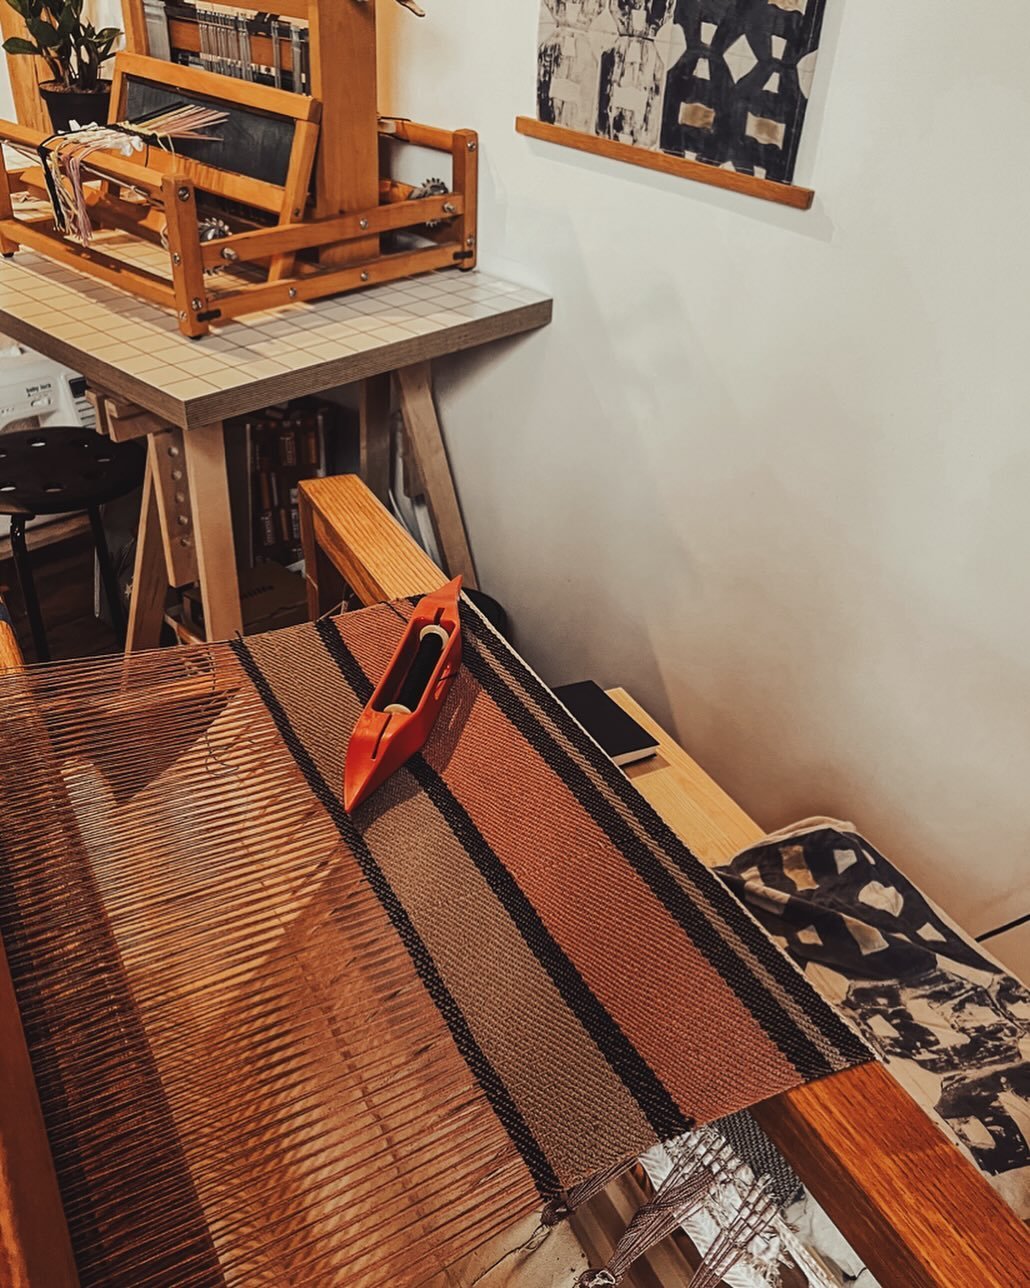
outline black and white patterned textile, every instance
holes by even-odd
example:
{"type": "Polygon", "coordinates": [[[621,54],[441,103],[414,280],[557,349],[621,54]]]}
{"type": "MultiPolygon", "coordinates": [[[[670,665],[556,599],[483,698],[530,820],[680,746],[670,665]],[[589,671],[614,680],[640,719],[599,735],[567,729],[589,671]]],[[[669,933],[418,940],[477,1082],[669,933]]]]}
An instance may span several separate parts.
{"type": "Polygon", "coordinates": [[[900,871],[847,824],[819,820],[773,836],[735,858],[718,872],[800,965],[812,984],[850,1018],[908,1091],[955,1140],[1023,1219],[1030,1218],[1030,989],[1009,974],[942,915],[900,871]]]}
{"type": "Polygon", "coordinates": [[[542,0],[538,65],[538,112],[540,121],[784,182],[792,179],[805,112],[813,80],[825,0],[542,0]]]}

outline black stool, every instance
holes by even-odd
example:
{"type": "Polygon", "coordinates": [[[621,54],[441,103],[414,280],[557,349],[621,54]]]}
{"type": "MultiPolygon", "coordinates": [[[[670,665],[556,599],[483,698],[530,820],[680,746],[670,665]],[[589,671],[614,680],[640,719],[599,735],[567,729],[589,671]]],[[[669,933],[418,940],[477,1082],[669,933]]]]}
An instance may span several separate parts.
{"type": "Polygon", "coordinates": [[[98,508],[132,491],[142,483],[147,452],[138,442],[115,444],[93,432],[76,427],[49,427],[0,435],[0,513],[11,516],[11,545],[38,661],[48,661],[50,656],[25,539],[25,524],[35,517],[83,511],[89,515],[103,589],[116,630],[124,640],[125,615],[98,508]]]}

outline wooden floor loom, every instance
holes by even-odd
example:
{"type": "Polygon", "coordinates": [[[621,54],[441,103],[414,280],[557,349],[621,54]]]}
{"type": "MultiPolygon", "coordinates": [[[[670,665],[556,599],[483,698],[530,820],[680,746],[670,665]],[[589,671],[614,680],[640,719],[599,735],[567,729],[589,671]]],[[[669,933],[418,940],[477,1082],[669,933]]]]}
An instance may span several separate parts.
{"type": "MultiPolygon", "coordinates": [[[[166,273],[98,237],[88,244],[65,234],[50,215],[36,213],[15,219],[14,195],[22,191],[46,200],[48,192],[42,167],[0,165],[0,251],[8,256],[24,245],[175,312],[183,334],[196,338],[208,333],[211,323],[447,267],[475,268],[478,136],[471,130],[452,131],[378,116],[375,0],[278,0],[274,13],[292,25],[303,24],[309,73],[302,92],[151,57],[142,0],[123,0],[127,50],[115,58],[110,121],[118,124],[175,102],[217,107],[227,114],[223,137],[163,147],[156,143],[129,157],[97,150],[84,164],[90,178],[102,181],[87,191],[89,217],[95,228],[121,231],[167,255],[166,273]],[[418,188],[392,178],[392,141],[446,155],[452,178],[418,188]]],[[[59,154],[64,145],[39,118],[38,98],[22,57],[9,59],[20,124],[0,120],[0,140],[34,155],[59,154]]],[[[245,50],[256,59],[270,57],[269,38],[254,35],[245,50]]],[[[283,37],[273,43],[284,67],[292,67],[295,44],[283,37]]],[[[17,16],[4,6],[4,34],[16,31],[17,16]]]]}
{"type": "MultiPolygon", "coordinates": [[[[1030,1239],[1020,1222],[878,1064],[867,1064],[800,1088],[756,1108],[756,1117],[886,1288],[1012,1287],[1028,1280],[1030,1239]]],[[[61,1288],[76,1281],[45,1130],[8,971],[0,955],[0,1281],[12,1288],[61,1288]]],[[[311,608],[324,612],[346,581],[365,604],[436,587],[442,575],[355,478],[316,480],[304,485],[303,506],[311,608]]],[[[635,783],[705,862],[715,863],[757,838],[760,830],[667,738],[660,762],[632,769],[635,783]]],[[[633,1178],[617,1182],[580,1214],[576,1228],[593,1259],[604,1256],[641,1194],[633,1178]]],[[[685,1263],[672,1246],[654,1251],[624,1283],[671,1288],[682,1281],[685,1263]]],[[[564,1283],[560,1277],[539,1278],[541,1261],[512,1254],[483,1283],[536,1288],[564,1283]]],[[[493,1241],[489,1257],[476,1259],[476,1270],[456,1268],[444,1277],[449,1285],[471,1285],[495,1261],[524,1241],[525,1232],[493,1241]]],[[[22,662],[10,626],[0,613],[0,670],[17,670],[22,662]]],[[[146,700],[133,695],[131,718],[146,720],[146,700]]],[[[51,1145],[60,1148],[60,1124],[51,1123],[51,1145]]],[[[404,1148],[394,1149],[394,1164],[403,1167],[404,1148]]]]}

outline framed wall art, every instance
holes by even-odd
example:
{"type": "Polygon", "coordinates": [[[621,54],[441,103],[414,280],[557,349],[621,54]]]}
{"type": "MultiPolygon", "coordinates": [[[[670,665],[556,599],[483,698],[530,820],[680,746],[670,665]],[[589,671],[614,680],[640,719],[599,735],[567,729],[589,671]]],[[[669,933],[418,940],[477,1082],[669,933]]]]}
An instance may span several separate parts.
{"type": "Polygon", "coordinates": [[[517,129],[524,134],[733,189],[800,208],[810,207],[814,193],[791,182],[813,82],[826,0],[541,0],[537,77],[537,116],[517,118],[517,129]]]}

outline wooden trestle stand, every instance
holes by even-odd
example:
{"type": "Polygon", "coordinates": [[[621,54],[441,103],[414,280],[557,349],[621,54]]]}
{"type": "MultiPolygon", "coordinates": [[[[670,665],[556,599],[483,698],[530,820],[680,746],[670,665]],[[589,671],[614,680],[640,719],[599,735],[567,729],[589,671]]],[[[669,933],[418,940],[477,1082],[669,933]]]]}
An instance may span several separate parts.
{"type": "MultiPolygon", "coordinates": [[[[117,123],[130,115],[132,86],[162,87],[184,101],[231,109],[252,124],[251,132],[277,123],[286,126],[280,178],[239,172],[151,145],[139,161],[99,152],[89,157],[89,170],[104,181],[87,195],[93,226],[127,232],[168,252],[168,276],[108,252],[102,242],[86,247],[62,235],[49,215],[14,218],[12,192],[20,190],[47,196],[40,166],[12,173],[0,163],[0,251],[7,256],[24,245],[175,312],[183,335],[202,337],[215,322],[448,267],[470,270],[476,263],[477,135],[471,130],[452,131],[379,116],[377,102],[375,0],[277,0],[273,13],[308,24],[310,95],[150,58],[142,0],[123,0],[127,50],[115,58],[110,120],[117,123]],[[411,200],[412,186],[395,181],[389,173],[387,139],[446,154],[452,163],[449,192],[411,200]],[[212,206],[231,231],[215,240],[202,239],[203,213],[212,206]],[[413,244],[384,250],[384,234],[414,233],[413,244]]],[[[34,152],[53,136],[41,122],[23,66],[12,83],[23,125],[0,120],[0,139],[34,152]]],[[[10,35],[14,20],[8,15],[3,24],[10,35]]]]}

